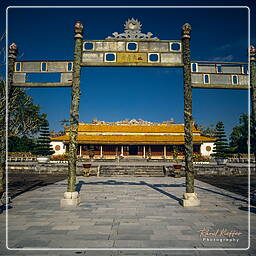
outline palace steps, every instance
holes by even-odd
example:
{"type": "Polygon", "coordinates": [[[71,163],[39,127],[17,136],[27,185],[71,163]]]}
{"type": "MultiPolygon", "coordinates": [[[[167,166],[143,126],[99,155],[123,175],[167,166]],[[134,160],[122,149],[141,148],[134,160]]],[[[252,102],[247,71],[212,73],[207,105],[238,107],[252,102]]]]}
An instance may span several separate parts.
{"type": "Polygon", "coordinates": [[[137,166],[129,165],[123,166],[125,165],[120,166],[116,165],[107,165],[109,166],[103,165],[105,166],[101,166],[99,172],[99,176],[105,176],[103,177],[112,176],[122,176],[126,175],[130,176],[134,176],[141,177],[139,176],[154,177],[161,177],[165,176],[164,173],[164,166],[137,166]]]}

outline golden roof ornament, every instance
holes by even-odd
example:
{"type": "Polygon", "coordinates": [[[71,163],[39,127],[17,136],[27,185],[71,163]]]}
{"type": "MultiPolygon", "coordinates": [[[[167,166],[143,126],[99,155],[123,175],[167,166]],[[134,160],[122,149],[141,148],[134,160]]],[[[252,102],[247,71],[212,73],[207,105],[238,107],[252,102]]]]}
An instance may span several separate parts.
{"type": "Polygon", "coordinates": [[[105,39],[125,39],[150,40],[160,40],[156,37],[151,37],[154,35],[150,32],[149,32],[146,34],[142,33],[141,30],[142,24],[136,19],[132,18],[127,20],[124,25],[124,33],[121,33],[115,32],[111,34],[115,37],[112,37],[110,36],[105,39]]]}

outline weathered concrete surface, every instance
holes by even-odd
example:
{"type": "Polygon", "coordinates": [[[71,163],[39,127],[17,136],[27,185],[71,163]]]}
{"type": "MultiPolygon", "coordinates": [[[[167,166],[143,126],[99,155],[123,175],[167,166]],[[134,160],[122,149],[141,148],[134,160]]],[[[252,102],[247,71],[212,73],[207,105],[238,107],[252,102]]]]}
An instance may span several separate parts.
{"type": "MultiPolygon", "coordinates": [[[[217,247],[242,249],[248,247],[248,215],[246,198],[195,180],[195,189],[201,202],[200,207],[183,208],[178,202],[181,198],[185,189],[185,178],[176,179],[168,177],[155,178],[135,177],[90,177],[88,178],[78,178],[77,190],[80,191],[81,203],[79,207],[74,209],[60,209],[59,199],[63,197],[66,188],[67,182],[60,182],[20,195],[13,200],[12,207],[8,212],[8,244],[10,248],[78,248],[71,252],[45,251],[41,252],[15,251],[5,251],[4,246],[4,222],[5,214],[0,214],[1,246],[0,255],[74,255],[88,248],[114,248],[121,251],[107,252],[86,252],[86,255],[195,255],[212,255],[211,252],[197,251],[167,252],[167,248],[171,249],[186,248],[217,248],[217,247]],[[207,237],[200,237],[200,231],[204,229],[217,232],[217,230],[235,231],[243,233],[232,237],[240,240],[224,241],[209,241],[216,237],[209,235],[207,242],[207,237]],[[151,252],[136,252],[132,251],[126,252],[119,248],[150,248],[151,252]],[[159,251],[161,247],[164,251],[159,251]]],[[[256,253],[255,225],[251,225],[251,255],[256,253]]],[[[249,255],[247,251],[236,251],[214,252],[217,255],[249,255]]],[[[255,207],[251,207],[251,223],[256,221],[255,207]]],[[[219,235],[217,238],[225,238],[219,235]]]]}

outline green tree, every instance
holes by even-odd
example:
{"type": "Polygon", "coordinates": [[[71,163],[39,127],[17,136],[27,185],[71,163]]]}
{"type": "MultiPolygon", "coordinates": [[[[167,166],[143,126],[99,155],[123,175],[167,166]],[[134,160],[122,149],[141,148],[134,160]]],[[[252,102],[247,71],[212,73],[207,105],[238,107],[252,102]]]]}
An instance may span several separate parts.
{"type": "Polygon", "coordinates": [[[201,135],[209,137],[215,137],[216,131],[216,126],[215,128],[214,124],[211,124],[206,127],[202,127],[204,126],[199,127],[200,132],[201,130],[201,135]]]}
{"type": "MultiPolygon", "coordinates": [[[[243,153],[247,154],[248,152],[248,136],[249,124],[248,115],[244,113],[244,114],[241,115],[239,121],[239,125],[234,127],[230,136],[230,146],[232,153],[243,153]]],[[[251,153],[255,152],[256,147],[255,142],[255,135],[252,131],[250,135],[251,142],[250,146],[251,153]]],[[[252,121],[251,124],[251,131],[253,130],[252,127],[252,121]]]]}
{"type": "Polygon", "coordinates": [[[20,137],[16,136],[9,137],[8,140],[8,152],[26,152],[35,153],[36,145],[35,139],[30,138],[24,135],[25,136],[20,137]]]}
{"type": "Polygon", "coordinates": [[[50,139],[49,125],[48,121],[44,121],[46,122],[43,122],[40,128],[40,134],[37,140],[36,153],[39,155],[45,156],[52,155],[54,152],[50,144],[51,140],[50,139]]]}
{"type": "Polygon", "coordinates": [[[214,156],[217,158],[227,158],[229,154],[229,149],[226,137],[225,130],[223,122],[219,122],[216,124],[215,131],[216,129],[215,136],[216,140],[214,144],[213,155],[214,156]]]}
{"type": "Polygon", "coordinates": [[[6,141],[6,137],[13,137],[32,136],[38,132],[41,124],[46,118],[46,114],[40,114],[40,106],[33,103],[33,101],[31,97],[27,95],[25,89],[16,88],[12,87],[9,94],[8,105],[8,134],[6,134],[6,108],[7,104],[6,99],[6,85],[5,81],[1,80],[0,83],[0,195],[2,190],[4,192],[5,165],[5,161],[6,141]]]}
{"type": "MultiPolygon", "coordinates": [[[[38,132],[40,127],[41,123],[46,120],[46,114],[40,113],[40,106],[33,103],[32,97],[28,96],[24,89],[16,88],[12,88],[11,98],[9,98],[8,107],[8,136],[15,136],[32,135],[38,132]]],[[[6,93],[5,82],[1,80],[0,85],[0,130],[5,129],[6,104],[5,93],[6,93]]]]}

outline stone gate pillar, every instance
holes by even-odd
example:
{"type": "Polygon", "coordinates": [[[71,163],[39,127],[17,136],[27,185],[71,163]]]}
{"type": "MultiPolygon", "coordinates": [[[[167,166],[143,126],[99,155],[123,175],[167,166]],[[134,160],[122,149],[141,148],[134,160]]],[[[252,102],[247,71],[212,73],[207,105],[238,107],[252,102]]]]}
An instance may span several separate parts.
{"type": "Polygon", "coordinates": [[[192,156],[193,152],[193,145],[192,122],[192,96],[191,73],[190,48],[190,40],[191,28],[190,24],[187,23],[182,26],[182,55],[184,66],[183,70],[184,88],[184,115],[185,149],[185,159],[186,181],[186,193],[184,193],[182,203],[183,206],[196,206],[200,205],[200,201],[199,201],[195,192],[194,191],[194,176],[192,156]]]}
{"type": "Polygon", "coordinates": [[[75,40],[74,60],[73,65],[73,72],[72,95],[72,99],[70,113],[70,131],[69,152],[68,175],[68,183],[67,192],[64,193],[64,199],[61,200],[61,206],[65,207],[66,206],[77,206],[80,202],[79,193],[75,191],[76,187],[76,174],[77,152],[77,138],[79,119],[79,114],[80,92],[80,76],[82,55],[83,35],[83,26],[79,21],[74,24],[75,40]]]}
{"type": "Polygon", "coordinates": [[[8,82],[7,87],[8,93],[8,97],[11,97],[11,91],[13,80],[14,66],[14,62],[15,62],[17,57],[18,51],[17,45],[14,43],[13,43],[9,46],[8,53],[8,82]]]}
{"type": "MultiPolygon", "coordinates": [[[[7,105],[12,95],[12,87],[13,79],[14,67],[14,63],[16,59],[18,51],[17,44],[13,43],[9,46],[8,51],[8,83],[6,83],[5,87],[7,91],[8,100],[6,97],[5,101],[7,105]]],[[[3,126],[0,130],[0,197],[5,190],[5,177],[6,147],[6,139],[7,133],[6,135],[5,125],[3,125],[3,126]]],[[[2,117],[4,121],[2,122],[5,122],[6,118],[2,117]]]]}
{"type": "Polygon", "coordinates": [[[251,45],[250,48],[250,86],[251,106],[251,150],[254,155],[255,159],[256,162],[256,49],[255,47],[251,45]]]}

